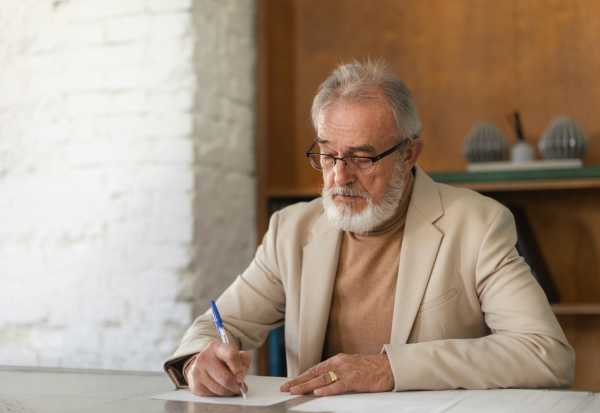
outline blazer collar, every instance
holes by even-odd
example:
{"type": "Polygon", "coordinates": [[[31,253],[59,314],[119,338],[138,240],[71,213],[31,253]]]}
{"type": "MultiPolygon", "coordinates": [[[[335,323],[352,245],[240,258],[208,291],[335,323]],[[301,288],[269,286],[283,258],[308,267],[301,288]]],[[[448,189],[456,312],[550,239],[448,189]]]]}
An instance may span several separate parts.
{"type": "Polygon", "coordinates": [[[391,337],[391,344],[406,344],[432,272],[443,237],[443,233],[433,225],[444,213],[440,196],[437,186],[434,181],[422,171],[420,167],[416,166],[415,181],[406,220],[402,245],[394,307],[391,337]]]}
{"type": "Polygon", "coordinates": [[[321,361],[323,348],[339,258],[342,236],[342,232],[329,223],[324,212],[316,222],[312,230],[313,240],[303,248],[301,279],[301,288],[299,326],[298,372],[289,372],[293,375],[300,374],[321,361]]]}
{"type": "MultiPolygon", "coordinates": [[[[431,273],[443,235],[432,224],[444,214],[440,197],[435,183],[416,165],[415,170],[415,179],[405,225],[394,310],[391,344],[406,343],[431,273]]],[[[301,290],[299,327],[298,372],[289,372],[294,375],[300,374],[321,361],[322,353],[339,259],[342,232],[332,225],[323,212],[312,228],[310,241],[303,249],[301,277],[301,290]]]]}
{"type": "Polygon", "coordinates": [[[426,220],[432,224],[444,214],[441,200],[437,186],[435,182],[417,165],[415,165],[415,180],[413,190],[411,197],[410,204],[420,212],[426,220]]]}

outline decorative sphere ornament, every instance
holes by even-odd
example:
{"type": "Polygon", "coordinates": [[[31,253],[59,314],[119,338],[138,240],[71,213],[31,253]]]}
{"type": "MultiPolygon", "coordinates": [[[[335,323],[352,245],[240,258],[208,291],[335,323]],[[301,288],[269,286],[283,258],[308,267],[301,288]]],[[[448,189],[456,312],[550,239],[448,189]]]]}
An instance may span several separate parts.
{"type": "Polygon", "coordinates": [[[501,161],[505,158],[508,151],[508,144],[506,139],[502,133],[494,124],[486,122],[477,122],[469,133],[463,145],[462,150],[463,154],[469,162],[473,163],[480,162],[486,162],[501,161]]]}
{"type": "Polygon", "coordinates": [[[547,159],[570,159],[577,158],[582,159],[587,152],[589,144],[587,137],[579,125],[570,116],[559,116],[554,119],[546,129],[538,143],[538,147],[542,155],[547,159]]]}

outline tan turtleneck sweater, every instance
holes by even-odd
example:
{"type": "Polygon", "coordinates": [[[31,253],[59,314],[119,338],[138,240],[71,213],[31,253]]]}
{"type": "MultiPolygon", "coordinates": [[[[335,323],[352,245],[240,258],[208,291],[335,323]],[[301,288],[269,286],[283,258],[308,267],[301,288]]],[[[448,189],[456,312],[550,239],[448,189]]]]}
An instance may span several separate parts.
{"type": "Polygon", "coordinates": [[[327,330],[324,345],[322,359],[325,360],[340,353],[353,354],[380,354],[384,344],[390,343],[392,321],[401,248],[404,231],[404,226],[414,180],[412,172],[395,215],[390,220],[371,232],[359,235],[345,231],[343,235],[327,330]]]}

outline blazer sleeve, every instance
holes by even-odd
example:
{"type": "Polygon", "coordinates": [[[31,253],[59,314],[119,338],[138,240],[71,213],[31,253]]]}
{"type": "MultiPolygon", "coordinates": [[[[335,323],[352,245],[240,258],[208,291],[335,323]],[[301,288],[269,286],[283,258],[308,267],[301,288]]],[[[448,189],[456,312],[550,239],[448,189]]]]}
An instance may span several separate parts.
{"type": "MultiPolygon", "coordinates": [[[[275,247],[278,229],[279,214],[276,212],[271,218],[268,230],[263,239],[262,245],[258,247],[255,257],[249,266],[225,291],[216,301],[225,328],[231,343],[235,345],[241,350],[247,350],[260,346],[265,340],[269,332],[284,323],[285,307],[285,293],[278,268],[277,252],[275,247]]],[[[164,369],[176,388],[185,387],[185,380],[182,374],[183,363],[192,355],[201,352],[212,342],[221,342],[215,326],[210,308],[206,313],[198,317],[184,335],[180,346],[171,358],[164,363],[164,369]]]]}
{"type": "Polygon", "coordinates": [[[481,338],[467,339],[453,339],[401,345],[386,345],[384,350],[388,355],[395,379],[395,391],[424,389],[435,390],[464,388],[469,389],[508,388],[567,388],[571,386],[574,376],[575,355],[553,313],[542,289],[532,275],[529,267],[519,255],[515,247],[517,237],[513,216],[507,209],[503,208],[493,221],[481,244],[475,271],[475,284],[485,321],[493,334],[481,338]]]}

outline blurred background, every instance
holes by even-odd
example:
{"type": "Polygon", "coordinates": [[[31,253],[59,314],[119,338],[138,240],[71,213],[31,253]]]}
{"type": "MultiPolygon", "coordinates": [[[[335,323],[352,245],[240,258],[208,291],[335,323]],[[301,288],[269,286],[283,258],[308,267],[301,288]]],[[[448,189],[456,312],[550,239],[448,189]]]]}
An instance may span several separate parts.
{"type": "MultiPolygon", "coordinates": [[[[600,79],[600,52],[600,3],[592,0],[427,0],[423,1],[379,0],[259,0],[258,5],[258,89],[257,157],[258,187],[258,234],[265,232],[269,213],[286,205],[318,196],[321,175],[309,166],[304,154],[316,136],[308,115],[316,89],[338,63],[367,58],[388,60],[415,96],[422,124],[422,136],[425,146],[418,164],[436,181],[476,190],[509,206],[516,218],[521,253],[532,267],[551,302],[554,311],[577,355],[575,389],[600,390],[600,166],[600,79]],[[477,122],[490,122],[507,146],[517,144],[517,135],[509,120],[519,110],[524,140],[534,152],[528,169],[514,169],[516,164],[506,161],[501,165],[508,169],[477,172],[465,171],[467,164],[462,148],[477,122]],[[580,164],[575,168],[548,168],[537,145],[557,116],[568,115],[587,137],[589,145],[583,159],[566,159],[580,164]]],[[[280,374],[285,371],[280,333],[269,342],[267,367],[281,365],[280,374]]],[[[565,145],[578,144],[574,136],[557,134],[565,145]]]]}
{"type": "Polygon", "coordinates": [[[256,247],[255,106],[255,3],[251,1],[133,0],[0,0],[0,364],[142,370],[162,370],[162,362],[172,355],[189,324],[249,263],[256,247]]]}
{"type": "MultiPolygon", "coordinates": [[[[438,181],[471,188],[522,209],[559,297],[552,306],[578,357],[575,388],[600,390],[600,166],[600,126],[599,122],[600,74],[600,4],[594,0],[219,0],[66,0],[62,1],[0,0],[0,364],[157,370],[176,347],[185,329],[250,261],[274,209],[317,196],[321,175],[310,167],[304,155],[316,135],[309,120],[310,105],[319,85],[340,62],[385,58],[410,88],[419,107],[425,148],[419,164],[438,181]],[[521,116],[524,140],[535,149],[534,159],[543,158],[536,145],[553,119],[563,114],[572,117],[586,134],[590,144],[581,169],[538,174],[466,175],[462,146],[473,125],[481,121],[494,123],[512,146],[518,140],[506,117],[517,109],[521,116]]],[[[285,375],[281,329],[260,349],[257,370],[262,374],[285,375]]]]}

